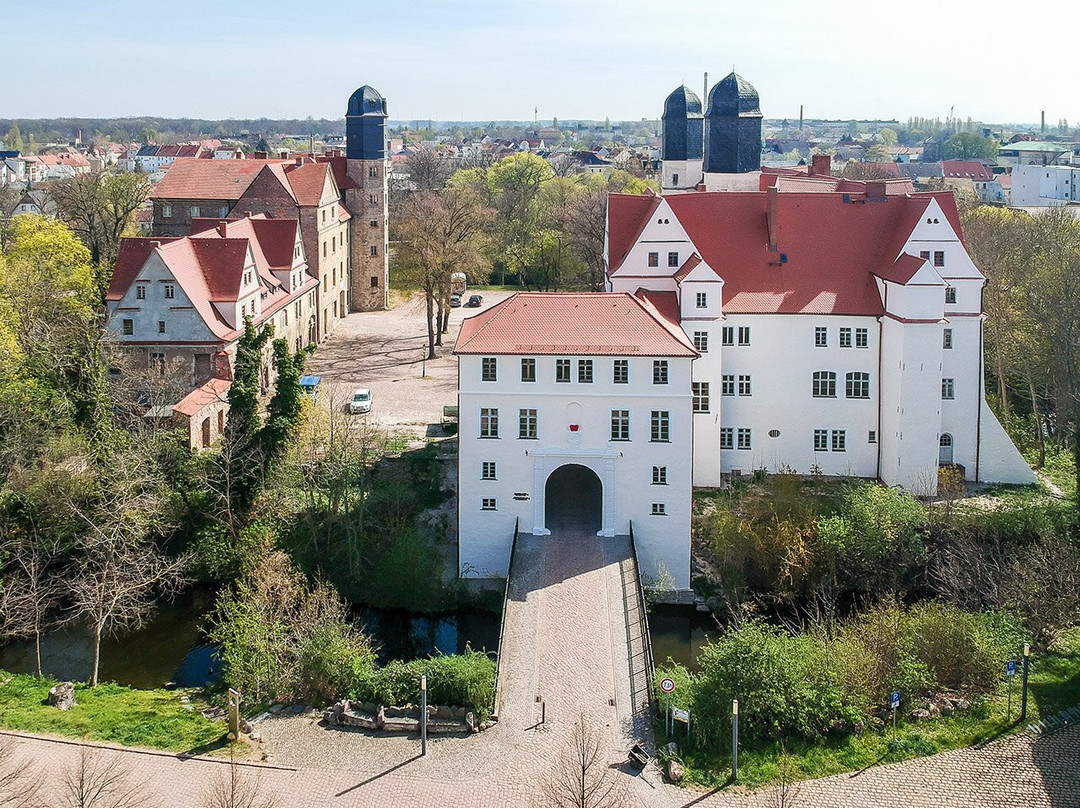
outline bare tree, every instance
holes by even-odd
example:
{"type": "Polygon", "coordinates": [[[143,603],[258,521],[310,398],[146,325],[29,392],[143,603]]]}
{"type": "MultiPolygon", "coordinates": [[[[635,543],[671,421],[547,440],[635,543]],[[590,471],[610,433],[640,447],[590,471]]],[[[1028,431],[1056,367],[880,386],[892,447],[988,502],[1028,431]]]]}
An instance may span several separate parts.
{"type": "Polygon", "coordinates": [[[203,798],[203,808],[276,808],[278,801],[263,788],[260,775],[256,773],[254,777],[237,763],[234,753],[230,753],[230,761],[227,769],[220,770],[210,783],[203,798]]]}
{"type": "Polygon", "coordinates": [[[89,504],[72,500],[67,503],[76,519],[84,525],[79,556],[69,583],[72,606],[70,620],[83,619],[89,623],[94,643],[94,651],[90,685],[98,684],[101,639],[106,634],[137,629],[143,625],[153,612],[156,600],[173,595],[185,582],[182,573],[189,561],[185,558],[171,559],[163,555],[148,538],[161,533],[169,526],[166,510],[166,498],[151,460],[141,453],[130,451],[110,457],[99,497],[89,504]]]}
{"type": "Polygon", "coordinates": [[[627,804],[627,795],[625,785],[619,778],[618,770],[610,766],[601,734],[582,716],[575,722],[569,743],[560,762],[547,783],[547,795],[553,805],[563,808],[616,808],[627,804]]]}
{"type": "Polygon", "coordinates": [[[449,159],[435,149],[422,149],[409,156],[405,162],[405,170],[409,177],[410,189],[414,191],[438,191],[444,188],[447,180],[453,172],[453,167],[449,159]]]}
{"type": "Polygon", "coordinates": [[[117,173],[96,170],[55,181],[49,188],[50,197],[57,207],[59,217],[70,225],[90,251],[93,262],[109,264],[116,260],[120,239],[131,224],[134,213],[146,202],[151,186],[147,175],[136,172],[117,173]]]}
{"type": "Polygon", "coordinates": [[[9,738],[0,738],[0,808],[46,808],[46,804],[41,795],[43,783],[41,774],[33,771],[33,760],[19,755],[15,741],[9,738]]]}
{"type": "Polygon", "coordinates": [[[8,555],[4,576],[0,582],[0,631],[5,637],[33,639],[35,648],[35,670],[38,677],[42,677],[41,634],[53,624],[52,616],[64,589],[51,564],[51,554],[36,541],[36,537],[23,536],[0,548],[0,556],[8,555]]]}
{"type": "Polygon", "coordinates": [[[150,795],[147,781],[135,776],[118,753],[107,753],[102,750],[84,746],[80,748],[79,758],[63,774],[61,779],[59,808],[148,808],[156,803],[150,795]]]}
{"type": "Polygon", "coordinates": [[[449,310],[450,282],[452,274],[458,272],[475,275],[482,260],[479,245],[483,226],[493,215],[472,188],[452,188],[440,193],[427,192],[411,194],[403,206],[399,228],[399,255],[406,274],[424,291],[428,329],[428,359],[435,359],[435,345],[441,345],[444,317],[449,310]]]}

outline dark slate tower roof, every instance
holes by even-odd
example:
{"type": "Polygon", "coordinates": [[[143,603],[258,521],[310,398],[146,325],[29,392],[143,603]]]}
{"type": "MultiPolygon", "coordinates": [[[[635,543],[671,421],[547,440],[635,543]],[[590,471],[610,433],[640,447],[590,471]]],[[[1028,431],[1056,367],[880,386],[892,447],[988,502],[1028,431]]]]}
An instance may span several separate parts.
{"type": "Polygon", "coordinates": [[[755,88],[744,78],[733,71],[713,87],[709,95],[708,116],[736,117],[741,116],[761,116],[759,97],[755,88]]]}
{"type": "Polygon", "coordinates": [[[387,106],[386,101],[377,90],[365,84],[355,91],[349,99],[346,116],[346,155],[348,159],[380,160],[385,159],[387,106]]]}
{"type": "Polygon", "coordinates": [[[691,90],[683,85],[671,93],[665,101],[662,119],[662,160],[697,160],[703,157],[703,120],[701,99],[691,90]]]}
{"type": "Polygon", "coordinates": [[[387,113],[385,100],[378,91],[368,85],[364,85],[355,91],[348,101],[347,116],[372,115],[386,117],[387,113]]]}
{"type": "Polygon", "coordinates": [[[701,117],[703,111],[700,98],[685,85],[681,85],[670,94],[665,101],[663,119],[676,118],[684,118],[688,116],[701,117]]]}
{"type": "Polygon", "coordinates": [[[751,84],[733,71],[713,87],[709,94],[709,103],[705,121],[705,173],[747,173],[760,170],[760,163],[762,139],[762,116],[757,92],[751,84]]]}

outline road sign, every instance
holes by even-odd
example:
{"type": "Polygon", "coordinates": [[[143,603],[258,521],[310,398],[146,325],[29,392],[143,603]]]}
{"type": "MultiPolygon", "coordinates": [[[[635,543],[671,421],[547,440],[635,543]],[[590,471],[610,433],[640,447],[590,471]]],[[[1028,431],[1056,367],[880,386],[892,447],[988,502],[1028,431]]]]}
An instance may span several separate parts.
{"type": "Polygon", "coordinates": [[[661,690],[666,693],[670,693],[674,690],[675,686],[674,681],[670,678],[665,678],[661,680],[660,685],[661,690]]]}
{"type": "Polygon", "coordinates": [[[688,724],[690,721],[690,711],[681,709],[673,706],[672,711],[673,720],[688,724]]]}
{"type": "Polygon", "coordinates": [[[898,708],[900,704],[900,691],[899,690],[891,692],[891,705],[892,709],[898,708]]]}
{"type": "Polygon", "coordinates": [[[1015,660],[1008,660],[1006,664],[1006,675],[1010,677],[1015,675],[1016,669],[1016,664],[1015,660]]]}

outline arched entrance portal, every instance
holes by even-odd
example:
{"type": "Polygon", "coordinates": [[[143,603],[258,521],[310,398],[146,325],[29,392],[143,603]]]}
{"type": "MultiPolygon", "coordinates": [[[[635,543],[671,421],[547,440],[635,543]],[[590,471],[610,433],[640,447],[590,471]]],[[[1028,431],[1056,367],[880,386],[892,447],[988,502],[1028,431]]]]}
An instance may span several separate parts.
{"type": "Polygon", "coordinates": [[[953,462],[953,436],[949,433],[944,433],[940,435],[939,446],[939,464],[944,465],[951,465],[953,462]]]}
{"type": "Polygon", "coordinates": [[[603,528],[603,488],[600,478],[589,468],[576,464],[566,464],[556,469],[549,475],[545,485],[545,524],[548,530],[557,529],[572,529],[597,533],[603,528]]]}

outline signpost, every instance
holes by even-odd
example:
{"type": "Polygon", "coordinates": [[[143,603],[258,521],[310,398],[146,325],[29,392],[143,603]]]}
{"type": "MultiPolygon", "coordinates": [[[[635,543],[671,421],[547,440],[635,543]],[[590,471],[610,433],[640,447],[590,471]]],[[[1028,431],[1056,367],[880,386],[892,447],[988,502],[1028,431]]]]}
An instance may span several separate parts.
{"type": "Polygon", "coordinates": [[[1011,659],[1006,662],[1006,674],[1008,681],[1008,698],[1007,721],[1011,721],[1011,702],[1013,682],[1016,671],[1016,661],[1011,659]]]}
{"type": "Polygon", "coordinates": [[[671,716],[670,694],[675,688],[675,682],[670,678],[665,677],[660,683],[660,688],[666,695],[665,729],[670,735],[673,731],[671,716]]]}
{"type": "Polygon", "coordinates": [[[1026,721],[1027,709],[1028,683],[1030,654],[1030,645],[1026,642],[1023,647],[1022,691],[1020,722],[1026,721]]]}
{"type": "Polygon", "coordinates": [[[896,712],[900,705],[900,699],[901,695],[899,689],[891,692],[891,699],[890,699],[892,711],[893,734],[896,735],[896,712]]]}
{"type": "Polygon", "coordinates": [[[427,679],[426,675],[421,675],[421,707],[420,726],[421,730],[422,756],[426,756],[428,715],[427,704],[427,679]]]}
{"type": "Polygon", "coordinates": [[[737,783],[738,771],[738,700],[733,698],[732,703],[732,784],[737,783]]]}

